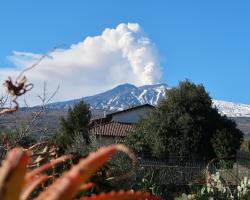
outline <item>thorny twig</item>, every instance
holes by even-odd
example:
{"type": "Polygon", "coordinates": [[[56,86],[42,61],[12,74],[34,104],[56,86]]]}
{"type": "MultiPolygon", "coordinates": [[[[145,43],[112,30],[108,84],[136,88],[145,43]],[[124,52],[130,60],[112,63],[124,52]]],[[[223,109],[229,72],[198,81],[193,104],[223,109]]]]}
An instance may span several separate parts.
{"type": "Polygon", "coordinates": [[[0,107],[1,109],[5,107],[4,106],[8,100],[9,98],[9,97],[8,93],[4,93],[6,94],[2,94],[0,98],[0,107]]]}
{"type": "Polygon", "coordinates": [[[33,84],[31,83],[27,84],[27,79],[24,75],[19,81],[18,78],[14,84],[12,80],[9,76],[8,80],[5,81],[4,86],[6,87],[8,95],[10,95],[12,100],[12,102],[16,105],[12,108],[1,109],[0,114],[1,115],[8,113],[12,113],[18,110],[19,109],[19,105],[17,101],[17,98],[22,95],[29,91],[33,88],[33,84]]]}
{"type": "MultiPolygon", "coordinates": [[[[12,146],[17,146],[24,137],[27,136],[30,131],[36,126],[38,118],[44,113],[47,107],[47,106],[53,98],[57,93],[59,89],[59,86],[57,86],[56,90],[50,95],[48,95],[47,90],[47,83],[45,82],[44,81],[43,94],[37,96],[41,100],[41,104],[36,112],[34,112],[32,118],[26,121],[25,120],[23,124],[22,122],[21,128],[16,127],[16,132],[18,132],[19,133],[12,146]]],[[[39,132],[43,131],[44,133],[45,134],[48,129],[40,129],[39,132]]],[[[29,106],[25,98],[24,97],[25,104],[28,108],[29,106]]]]}
{"type": "MultiPolygon", "coordinates": [[[[27,83],[27,78],[23,74],[27,71],[32,69],[42,62],[49,54],[43,54],[35,63],[21,71],[19,75],[17,77],[15,82],[12,81],[11,77],[8,77],[8,80],[5,81],[4,86],[5,86],[7,90],[7,94],[11,96],[12,101],[15,105],[14,107],[6,108],[1,110],[0,112],[0,116],[7,113],[11,113],[15,112],[19,109],[19,105],[17,101],[17,98],[22,95],[29,91],[33,88],[33,84],[31,83],[27,83]]],[[[52,52],[59,48],[59,46],[54,48],[53,48],[51,52],[52,52]]]]}
{"type": "Polygon", "coordinates": [[[18,75],[17,80],[21,78],[24,73],[29,70],[30,70],[38,65],[47,57],[49,57],[49,54],[53,52],[57,49],[62,46],[65,46],[61,44],[62,45],[59,45],[55,47],[50,51],[48,52],[50,53],[44,54],[34,63],[30,66],[26,68],[18,75]]]}
{"type": "Polygon", "coordinates": [[[48,97],[47,90],[47,84],[48,83],[44,82],[43,93],[43,95],[38,95],[38,97],[41,101],[42,103],[39,111],[35,112],[35,113],[32,119],[30,120],[29,120],[28,124],[27,124],[25,129],[22,132],[21,130],[21,135],[23,136],[27,135],[27,134],[31,129],[34,125],[36,121],[41,115],[45,110],[50,101],[51,101],[58,92],[59,88],[59,84],[57,87],[55,91],[48,97]]]}

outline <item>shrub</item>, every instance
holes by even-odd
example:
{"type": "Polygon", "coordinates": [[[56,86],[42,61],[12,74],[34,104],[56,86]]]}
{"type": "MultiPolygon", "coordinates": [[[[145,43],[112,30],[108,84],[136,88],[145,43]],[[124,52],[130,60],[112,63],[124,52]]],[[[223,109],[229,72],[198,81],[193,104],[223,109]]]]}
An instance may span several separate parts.
{"type": "MultiPolygon", "coordinates": [[[[36,198],[38,200],[68,200],[74,198],[80,191],[85,190],[93,186],[91,183],[88,183],[89,178],[104,164],[110,159],[110,157],[120,150],[128,151],[123,145],[112,145],[110,146],[101,148],[96,152],[90,154],[87,158],[80,160],[78,164],[73,166],[70,170],[58,178],[54,177],[50,177],[42,173],[46,170],[52,168],[56,165],[65,161],[66,160],[71,158],[71,156],[66,156],[60,157],[32,171],[27,171],[27,166],[29,162],[29,154],[19,147],[10,151],[0,170],[0,200],[24,200],[29,199],[33,191],[42,183],[51,178],[56,180],[46,187],[42,187],[40,192],[36,198]]],[[[161,199],[146,193],[129,191],[127,192],[116,192],[106,193],[89,197],[82,197],[83,200],[103,200],[107,199],[120,200],[141,199],[156,200],[161,199]]]]}
{"type": "Polygon", "coordinates": [[[134,133],[130,134],[126,140],[126,143],[138,153],[141,157],[154,157],[167,159],[171,155],[182,157],[197,157],[209,159],[214,157],[229,156],[235,154],[237,149],[239,148],[243,138],[243,134],[237,127],[235,122],[225,116],[220,115],[217,109],[213,107],[212,100],[211,98],[202,85],[196,85],[188,80],[180,83],[178,87],[171,89],[166,92],[166,98],[158,104],[155,110],[148,114],[147,118],[142,119],[139,123],[134,133]]]}
{"type": "Polygon", "coordinates": [[[73,108],[69,108],[68,113],[66,118],[61,117],[60,124],[60,129],[56,136],[56,140],[58,145],[61,149],[63,152],[74,143],[76,137],[81,137],[81,140],[84,140],[84,144],[88,145],[90,143],[90,139],[88,127],[90,121],[91,115],[91,111],[90,113],[89,106],[83,101],[78,102],[80,103],[75,104],[73,108]]]}

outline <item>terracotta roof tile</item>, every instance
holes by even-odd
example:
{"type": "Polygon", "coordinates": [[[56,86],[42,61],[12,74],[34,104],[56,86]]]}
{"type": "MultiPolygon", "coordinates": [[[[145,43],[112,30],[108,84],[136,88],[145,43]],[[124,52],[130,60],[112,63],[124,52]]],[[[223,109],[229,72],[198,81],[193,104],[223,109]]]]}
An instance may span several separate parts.
{"type": "Polygon", "coordinates": [[[96,135],[108,136],[117,137],[126,137],[130,132],[134,131],[134,125],[132,124],[121,123],[115,122],[107,122],[109,123],[102,124],[98,126],[93,127],[90,129],[90,133],[96,135]]]}

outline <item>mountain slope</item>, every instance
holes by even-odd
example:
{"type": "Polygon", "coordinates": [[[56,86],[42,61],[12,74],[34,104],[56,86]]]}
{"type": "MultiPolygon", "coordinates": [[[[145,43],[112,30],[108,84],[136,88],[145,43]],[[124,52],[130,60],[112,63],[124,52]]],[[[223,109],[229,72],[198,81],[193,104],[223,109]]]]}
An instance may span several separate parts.
{"type": "Polygon", "coordinates": [[[131,84],[124,84],[116,87],[103,93],[98,94],[93,96],[90,96],[79,99],[68,101],[63,102],[53,103],[48,106],[51,108],[67,108],[78,102],[83,99],[85,101],[90,105],[92,110],[103,110],[109,112],[113,111],[122,110],[134,105],[151,104],[156,105],[158,101],[164,97],[167,86],[166,84],[146,85],[141,87],[137,87],[131,84]]]}
{"type": "MultiPolygon", "coordinates": [[[[109,112],[112,112],[125,109],[131,106],[136,105],[148,104],[155,105],[165,96],[165,92],[169,89],[166,84],[147,85],[139,87],[137,87],[131,84],[123,84],[105,92],[95,95],[69,101],[53,103],[48,106],[51,108],[62,109],[66,109],[71,106],[83,99],[85,101],[90,105],[92,110],[97,110],[109,112]]],[[[228,116],[229,117],[250,117],[250,105],[233,103],[231,102],[217,100],[213,100],[213,105],[217,107],[220,113],[228,116]]]]}
{"type": "Polygon", "coordinates": [[[216,106],[220,113],[226,115],[230,117],[250,117],[250,105],[235,103],[225,101],[217,100],[213,100],[214,105],[216,106]]]}

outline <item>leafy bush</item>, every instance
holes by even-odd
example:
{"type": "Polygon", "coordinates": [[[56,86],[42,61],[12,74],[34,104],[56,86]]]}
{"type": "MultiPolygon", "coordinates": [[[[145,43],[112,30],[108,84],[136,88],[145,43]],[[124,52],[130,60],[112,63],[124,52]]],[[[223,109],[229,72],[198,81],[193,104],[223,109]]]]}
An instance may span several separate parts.
{"type": "Polygon", "coordinates": [[[89,138],[89,143],[87,143],[85,139],[79,134],[76,134],[73,139],[71,144],[68,144],[65,150],[65,153],[69,153],[83,157],[88,155],[90,152],[95,151],[98,149],[98,144],[95,136],[94,135],[90,135],[89,138]]]}
{"type": "Polygon", "coordinates": [[[147,117],[141,120],[137,126],[135,132],[129,135],[125,143],[135,150],[141,157],[154,157],[166,159],[171,155],[183,157],[197,157],[209,159],[211,158],[218,157],[230,156],[236,153],[236,150],[239,148],[243,138],[243,134],[237,127],[235,122],[225,116],[221,116],[216,108],[213,107],[212,100],[211,98],[202,85],[196,85],[188,80],[180,83],[178,87],[168,90],[165,99],[157,105],[156,109],[149,113],[147,117]]]}

